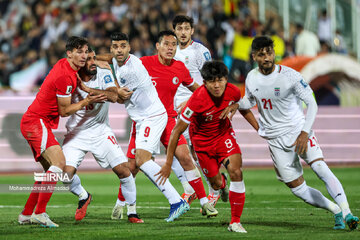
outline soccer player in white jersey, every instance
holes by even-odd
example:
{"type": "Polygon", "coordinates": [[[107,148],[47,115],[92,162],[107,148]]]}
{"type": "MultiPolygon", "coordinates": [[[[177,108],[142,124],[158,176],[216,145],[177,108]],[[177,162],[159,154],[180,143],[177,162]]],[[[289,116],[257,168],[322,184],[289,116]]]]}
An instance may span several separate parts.
{"type": "MultiPolygon", "coordinates": [[[[264,35],[254,38],[252,45],[252,57],[259,67],[249,73],[246,80],[246,90],[244,98],[239,101],[239,109],[249,109],[257,104],[260,115],[259,127],[254,127],[261,136],[266,139],[269,145],[270,154],[279,180],[286,184],[294,195],[313,206],[325,209],[333,213],[335,218],[335,224],[334,229],[345,229],[344,218],[351,231],[356,229],[360,219],[352,214],[344,190],[340,182],[328,167],[324,160],[323,154],[313,131],[312,126],[315,119],[318,107],[313,95],[313,91],[299,72],[287,67],[274,64],[275,56],[272,39],[264,35]],[[325,184],[328,192],[336,204],[328,199],[319,191],[308,186],[303,177],[303,171],[299,156],[305,161],[325,184]],[[308,108],[305,118],[302,108],[302,100],[308,108]]],[[[228,108],[233,114],[237,104],[228,108]]],[[[224,118],[228,112],[224,112],[224,118]]]]}
{"type": "Polygon", "coordinates": [[[91,152],[100,166],[104,168],[111,168],[119,178],[124,190],[124,196],[131,206],[131,210],[128,214],[128,220],[133,223],[144,223],[137,215],[135,207],[136,201],[136,188],[134,179],[127,165],[127,159],[121,149],[116,140],[115,136],[110,127],[108,118],[109,102],[116,102],[118,98],[116,86],[110,70],[97,68],[95,64],[95,52],[89,47],[89,52],[85,66],[79,70],[79,75],[83,81],[79,81],[78,87],[72,97],[72,102],[78,102],[85,98],[88,94],[93,95],[103,94],[108,98],[107,102],[91,104],[78,111],[70,117],[66,124],[67,132],[64,141],[63,150],[66,160],[66,166],[64,171],[69,175],[71,182],[64,182],[70,186],[70,191],[79,197],[79,204],[74,218],[79,221],[85,217],[87,208],[93,196],[82,187],[79,176],[75,174],[77,169],[83,160],[86,153],[91,152]]]}
{"type": "MultiPolygon", "coordinates": [[[[130,48],[128,36],[123,33],[113,33],[111,36],[111,52],[113,56],[112,60],[118,84],[122,88],[126,88],[131,94],[130,100],[123,99],[123,91],[118,88],[119,98],[125,100],[124,103],[130,117],[136,124],[136,148],[135,159],[136,165],[156,186],[165,196],[171,205],[169,217],[165,221],[170,222],[174,220],[190,209],[189,204],[184,201],[169,181],[163,185],[159,185],[156,181],[155,175],[160,171],[161,167],[152,160],[152,155],[159,154],[160,148],[160,138],[166,126],[168,117],[165,108],[159,98],[156,90],[147,71],[143,65],[140,59],[130,53],[130,48]]],[[[108,60],[106,57],[101,60],[108,60]]]]}
{"type": "MultiPolygon", "coordinates": [[[[177,15],[172,22],[174,30],[179,42],[174,59],[183,62],[189,71],[191,76],[200,86],[204,83],[200,71],[204,63],[211,60],[211,55],[209,50],[202,44],[194,41],[191,38],[194,32],[194,22],[191,17],[183,15],[177,15]]],[[[190,203],[196,198],[195,192],[186,180],[184,171],[176,158],[174,158],[172,169],[182,183],[184,189],[183,198],[190,203]]],[[[175,96],[175,108],[180,111],[185,105],[187,101],[191,96],[192,92],[184,86],[180,85],[175,96]]],[[[205,176],[205,178],[209,188],[208,200],[214,207],[220,197],[220,192],[213,189],[205,176]]],[[[197,159],[191,144],[188,128],[183,134],[190,148],[194,159],[197,159]]]]}

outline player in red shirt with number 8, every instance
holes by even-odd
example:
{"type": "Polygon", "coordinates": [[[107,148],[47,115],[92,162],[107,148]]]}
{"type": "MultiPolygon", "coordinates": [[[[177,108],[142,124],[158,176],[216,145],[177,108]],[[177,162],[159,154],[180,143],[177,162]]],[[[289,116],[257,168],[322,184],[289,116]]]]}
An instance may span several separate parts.
{"type": "MultiPolygon", "coordinates": [[[[241,151],[236,141],[235,136],[230,120],[227,118],[221,120],[220,116],[224,109],[231,104],[238,101],[241,96],[239,89],[234,85],[227,82],[228,70],[224,63],[217,61],[212,61],[204,63],[201,73],[205,83],[194,92],[181,114],[180,118],[172,132],[167,151],[167,162],[160,171],[160,173],[168,171],[164,168],[171,165],[178,140],[189,124],[190,138],[199,161],[201,168],[215,190],[221,190],[221,194],[223,198],[227,197],[226,176],[218,171],[222,163],[227,170],[230,176],[229,198],[231,207],[231,221],[228,230],[235,232],[246,233],[240,222],[240,217],[242,213],[245,200],[245,187],[241,171],[242,164],[241,151]]],[[[250,110],[245,110],[240,113],[251,123],[258,124],[250,110]]]]}

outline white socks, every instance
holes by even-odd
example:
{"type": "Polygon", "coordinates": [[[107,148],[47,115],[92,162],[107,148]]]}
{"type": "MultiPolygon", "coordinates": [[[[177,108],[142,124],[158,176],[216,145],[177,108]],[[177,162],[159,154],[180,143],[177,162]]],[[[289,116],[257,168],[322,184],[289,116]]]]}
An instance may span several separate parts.
{"type": "Polygon", "coordinates": [[[230,191],[238,193],[245,193],[245,186],[244,181],[235,181],[237,182],[232,181],[230,182],[229,191],[230,191]]]}
{"type": "MultiPolygon", "coordinates": [[[[74,194],[79,197],[79,200],[83,200],[88,198],[88,194],[86,190],[82,187],[80,178],[79,177],[77,174],[75,174],[72,179],[72,182],[70,184],[70,191],[74,194]]],[[[65,183],[65,182],[63,183],[67,185],[70,183],[65,183]]]]}
{"type": "Polygon", "coordinates": [[[175,174],[180,181],[184,189],[184,192],[187,194],[192,194],[195,192],[191,186],[188,182],[188,180],[186,179],[184,170],[179,162],[175,156],[174,156],[172,165],[172,169],[175,174]]]}
{"type": "Polygon", "coordinates": [[[346,195],[342,186],[340,182],[327,165],[324,161],[316,161],[310,166],[317,175],[325,184],[329,194],[331,196],[341,209],[344,217],[348,214],[350,213],[349,205],[347,199],[346,195]]]}
{"type": "Polygon", "coordinates": [[[181,197],[180,196],[176,190],[172,185],[168,179],[166,181],[164,185],[159,185],[157,181],[155,180],[159,177],[157,176],[153,176],[156,174],[160,171],[161,167],[153,161],[149,160],[140,166],[141,170],[165,196],[168,200],[170,204],[179,203],[177,202],[181,201],[181,197]]]}
{"type": "Polygon", "coordinates": [[[121,185],[121,190],[124,197],[126,201],[129,205],[134,205],[136,202],[136,188],[134,179],[131,173],[130,176],[120,179],[121,185]]]}
{"type": "Polygon", "coordinates": [[[332,202],[324,196],[323,196],[321,192],[313,188],[307,186],[305,180],[301,185],[294,188],[291,188],[292,193],[303,200],[307,203],[316,207],[322,208],[330,211],[335,214],[336,214],[342,211],[341,210],[338,205],[332,202]]]}

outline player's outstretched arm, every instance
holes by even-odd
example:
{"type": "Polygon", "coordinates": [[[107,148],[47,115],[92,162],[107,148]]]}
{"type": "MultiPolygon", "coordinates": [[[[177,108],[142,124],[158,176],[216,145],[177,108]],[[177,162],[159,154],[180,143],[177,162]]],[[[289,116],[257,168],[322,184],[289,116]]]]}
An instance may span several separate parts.
{"type": "Polygon", "coordinates": [[[192,92],[193,92],[198,88],[201,86],[199,84],[195,82],[194,84],[188,87],[187,88],[192,92]]]}
{"type": "Polygon", "coordinates": [[[90,94],[91,95],[98,95],[102,94],[106,96],[107,100],[107,101],[115,103],[117,101],[118,97],[117,92],[117,88],[115,87],[110,87],[105,90],[95,89],[87,87],[82,81],[77,85],[81,88],[80,89],[90,94]]]}
{"type": "Polygon", "coordinates": [[[159,175],[159,176],[156,180],[157,183],[159,180],[159,185],[163,185],[169,177],[171,172],[171,168],[175,152],[178,142],[180,135],[185,131],[188,126],[188,124],[182,120],[180,118],[172,131],[169,141],[168,147],[167,150],[167,155],[165,164],[163,165],[161,169],[155,176],[159,175]]]}
{"type": "Polygon", "coordinates": [[[259,127],[259,125],[251,110],[249,109],[245,110],[241,110],[239,109],[240,114],[244,117],[255,130],[258,131],[259,127]]]}
{"type": "Polygon", "coordinates": [[[57,97],[58,105],[58,110],[61,117],[65,117],[69,116],[73,114],[84,107],[97,102],[102,102],[106,101],[107,97],[106,96],[102,94],[93,96],[91,94],[87,94],[89,95],[84,99],[76,103],[71,104],[71,97],[57,97]]]}
{"type": "Polygon", "coordinates": [[[105,54],[96,55],[96,60],[99,61],[104,61],[110,64],[112,63],[113,54],[109,53],[103,53],[105,54]]]}

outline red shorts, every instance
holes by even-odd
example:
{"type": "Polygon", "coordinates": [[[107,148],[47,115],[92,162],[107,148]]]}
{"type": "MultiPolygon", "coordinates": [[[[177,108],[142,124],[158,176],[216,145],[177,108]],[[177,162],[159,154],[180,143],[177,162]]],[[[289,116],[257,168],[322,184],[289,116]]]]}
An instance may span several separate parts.
{"type": "Polygon", "coordinates": [[[240,148],[236,141],[235,135],[233,131],[225,134],[220,139],[215,142],[217,143],[212,145],[206,150],[202,148],[200,152],[196,150],[196,142],[192,141],[199,163],[204,174],[208,177],[213,177],[217,175],[219,171],[221,163],[228,157],[235,154],[241,154],[240,148]]]}
{"type": "MultiPolygon", "coordinates": [[[[176,122],[175,118],[169,117],[168,120],[166,127],[164,130],[160,140],[163,145],[167,149],[170,138],[171,133],[176,124],[176,122]]],[[[136,134],[136,125],[134,121],[132,125],[132,126],[128,148],[127,155],[128,158],[135,159],[135,152],[136,148],[135,144],[136,134]]],[[[187,142],[184,136],[182,135],[181,135],[178,142],[178,146],[183,144],[187,144],[187,142]]]]}
{"type": "Polygon", "coordinates": [[[35,161],[39,161],[42,153],[51,146],[56,145],[60,145],[56,139],[54,135],[51,130],[50,125],[47,121],[38,117],[34,117],[26,115],[23,115],[21,122],[20,127],[22,134],[29,144],[34,155],[35,161]]]}

